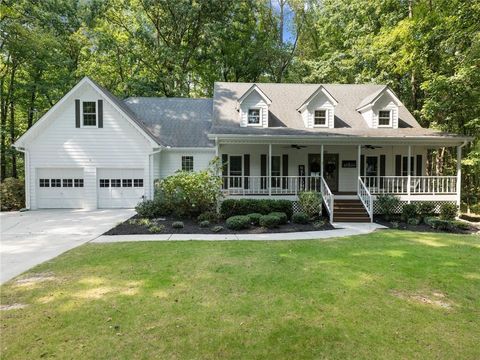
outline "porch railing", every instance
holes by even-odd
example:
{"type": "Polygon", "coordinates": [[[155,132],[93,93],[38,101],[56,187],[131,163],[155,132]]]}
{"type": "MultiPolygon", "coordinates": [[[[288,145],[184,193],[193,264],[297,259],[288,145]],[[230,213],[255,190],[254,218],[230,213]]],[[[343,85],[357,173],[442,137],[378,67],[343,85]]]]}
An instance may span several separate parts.
{"type": "MultiPolygon", "coordinates": [[[[410,194],[429,194],[433,195],[438,194],[456,194],[456,184],[457,180],[456,176],[410,176],[410,194]]],[[[408,176],[366,176],[361,178],[368,190],[373,194],[409,194],[408,176]]]]}
{"type": "Polygon", "coordinates": [[[329,214],[330,222],[331,224],[333,221],[334,198],[334,196],[324,178],[322,176],[321,179],[321,189],[322,199],[329,214]]]}
{"type": "Polygon", "coordinates": [[[371,194],[361,177],[358,178],[357,192],[360,199],[368,214],[372,223],[373,220],[373,199],[371,194]]]}
{"type": "Polygon", "coordinates": [[[320,191],[321,183],[321,178],[317,176],[305,176],[303,177],[295,176],[223,176],[223,184],[222,189],[226,194],[231,195],[298,195],[299,192],[306,191],[320,191]]]}

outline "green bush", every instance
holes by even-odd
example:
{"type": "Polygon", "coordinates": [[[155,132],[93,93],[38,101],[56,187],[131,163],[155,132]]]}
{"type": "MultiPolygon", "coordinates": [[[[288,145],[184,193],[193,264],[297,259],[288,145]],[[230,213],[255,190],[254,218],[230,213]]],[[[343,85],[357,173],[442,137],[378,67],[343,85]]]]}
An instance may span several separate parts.
{"type": "Polygon", "coordinates": [[[325,225],[325,221],[323,220],[316,220],[313,224],[314,229],[318,230],[322,229],[325,225]]]}
{"type": "Polygon", "coordinates": [[[226,227],[232,230],[238,230],[247,229],[250,225],[250,220],[248,216],[244,215],[237,215],[235,216],[229,217],[226,221],[226,227]]]}
{"type": "Polygon", "coordinates": [[[440,219],[445,220],[454,220],[456,217],[458,212],[457,205],[453,203],[445,203],[441,205],[440,212],[440,219]]]}
{"type": "Polygon", "coordinates": [[[256,226],[259,225],[259,221],[262,214],[258,213],[253,213],[246,215],[249,217],[251,224],[256,226]]]}
{"type": "Polygon", "coordinates": [[[452,220],[451,222],[450,220],[450,225],[455,228],[462,230],[467,230],[469,229],[469,225],[466,223],[462,221],[456,220],[452,220]]]}
{"type": "Polygon", "coordinates": [[[425,217],[424,219],[424,223],[429,226],[433,228],[434,226],[435,221],[438,220],[438,217],[425,217]]]}
{"type": "Polygon", "coordinates": [[[399,206],[400,204],[400,199],[398,196],[392,195],[382,194],[384,195],[378,195],[376,199],[377,204],[378,208],[380,214],[383,214],[386,220],[390,220],[392,217],[395,211],[399,206]]]}
{"type": "Polygon", "coordinates": [[[432,202],[421,202],[417,204],[417,206],[418,214],[423,218],[427,216],[429,216],[433,214],[435,209],[435,204],[432,202]]]}
{"type": "Polygon", "coordinates": [[[273,228],[278,227],[281,222],[281,220],[278,216],[270,214],[268,215],[264,215],[261,217],[259,222],[260,226],[267,228],[273,228]]]}
{"type": "Polygon", "coordinates": [[[312,219],[317,217],[320,215],[322,208],[322,197],[320,193],[312,191],[308,191],[299,193],[299,203],[303,211],[312,219]]]}
{"type": "Polygon", "coordinates": [[[218,221],[218,214],[214,211],[208,211],[201,213],[197,218],[197,220],[199,223],[203,221],[208,221],[212,223],[218,221]]]}
{"type": "Polygon", "coordinates": [[[24,181],[19,179],[13,178],[6,178],[0,185],[0,205],[1,211],[6,211],[19,210],[25,207],[25,196],[24,181]]]}
{"type": "Polygon", "coordinates": [[[417,218],[416,217],[418,216],[418,212],[416,204],[405,204],[402,209],[402,217],[407,223],[409,219],[417,218]]]}
{"type": "Polygon", "coordinates": [[[271,215],[276,216],[280,219],[280,224],[287,224],[288,220],[287,215],[285,213],[281,212],[271,212],[271,213],[267,215],[271,215]]]}
{"type": "Polygon", "coordinates": [[[210,221],[208,220],[202,220],[204,221],[200,221],[199,226],[202,228],[206,228],[210,226],[210,221]]]}
{"type": "Polygon", "coordinates": [[[413,225],[415,226],[420,224],[420,219],[416,218],[409,218],[407,221],[407,222],[409,225],[413,225]]]}
{"type": "Polygon", "coordinates": [[[431,227],[438,230],[445,231],[469,230],[469,225],[466,223],[461,221],[455,220],[444,220],[437,217],[429,217],[425,219],[425,223],[431,227]]]}
{"type": "Polygon", "coordinates": [[[171,208],[162,200],[157,198],[153,200],[145,200],[138,204],[135,208],[138,215],[143,218],[147,218],[151,219],[164,216],[171,214],[171,208]]]}
{"type": "Polygon", "coordinates": [[[213,227],[212,226],[211,231],[216,233],[220,232],[224,230],[223,226],[217,225],[213,227]]]}
{"type": "Polygon", "coordinates": [[[172,228],[176,229],[180,229],[184,228],[184,223],[181,221],[176,221],[172,223],[172,228]]]}
{"type": "Polygon", "coordinates": [[[158,198],[162,199],[173,211],[175,215],[182,217],[196,217],[200,214],[215,208],[221,195],[221,189],[222,179],[215,174],[215,170],[212,165],[209,169],[197,172],[192,172],[182,171],[168,177],[158,182],[156,190],[158,198]]]}
{"type": "Polygon", "coordinates": [[[476,214],[480,215],[480,202],[479,204],[475,204],[470,206],[470,211],[474,213],[475,214],[476,214]]]}
{"type": "Polygon", "coordinates": [[[309,223],[309,215],[303,212],[299,212],[292,215],[292,222],[294,223],[301,224],[305,224],[309,223]]]}
{"type": "Polygon", "coordinates": [[[153,233],[159,233],[164,231],[165,229],[165,225],[161,224],[162,225],[153,225],[148,228],[149,231],[153,233]]]}
{"type": "Polygon", "coordinates": [[[221,203],[220,210],[223,217],[226,218],[237,215],[247,215],[253,213],[258,213],[265,215],[274,212],[284,212],[290,218],[293,212],[292,202],[288,200],[260,199],[226,199],[221,203]]]}

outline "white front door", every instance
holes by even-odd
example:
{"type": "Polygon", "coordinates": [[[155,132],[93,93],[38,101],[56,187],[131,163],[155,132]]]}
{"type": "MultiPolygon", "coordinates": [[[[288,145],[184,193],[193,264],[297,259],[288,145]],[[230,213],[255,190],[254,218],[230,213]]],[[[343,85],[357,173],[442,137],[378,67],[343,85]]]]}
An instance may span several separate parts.
{"type": "Polygon", "coordinates": [[[85,199],[84,190],[84,173],[83,168],[36,168],[36,185],[37,207],[40,208],[83,208],[85,199]]]}
{"type": "Polygon", "coordinates": [[[108,169],[97,169],[98,208],[133,208],[140,202],[143,200],[145,193],[145,188],[144,169],[108,169]]]}

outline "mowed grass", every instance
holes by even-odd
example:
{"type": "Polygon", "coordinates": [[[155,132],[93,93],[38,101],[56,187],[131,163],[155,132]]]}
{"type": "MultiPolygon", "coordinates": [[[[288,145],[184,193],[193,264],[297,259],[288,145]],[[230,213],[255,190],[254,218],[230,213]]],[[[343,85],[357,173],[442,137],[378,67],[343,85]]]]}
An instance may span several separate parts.
{"type": "Polygon", "coordinates": [[[300,359],[305,358],[350,359],[480,359],[480,237],[442,234],[424,234],[395,231],[381,231],[369,235],[329,240],[278,242],[155,242],[84,245],[38,267],[1,287],[1,305],[24,304],[25,308],[1,311],[1,357],[5,359],[21,358],[126,359],[300,359]]]}

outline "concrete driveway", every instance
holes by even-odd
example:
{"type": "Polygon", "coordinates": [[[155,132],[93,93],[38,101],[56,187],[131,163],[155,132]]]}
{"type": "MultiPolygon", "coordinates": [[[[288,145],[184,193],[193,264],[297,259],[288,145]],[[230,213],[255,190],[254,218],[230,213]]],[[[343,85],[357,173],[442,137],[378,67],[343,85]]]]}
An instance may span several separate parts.
{"type": "Polygon", "coordinates": [[[59,210],[41,210],[22,212],[0,213],[0,283],[3,283],[36,265],[60,255],[64,252],[96,238],[119,223],[136,214],[133,209],[116,209],[87,211],[77,210],[59,210]]]}

